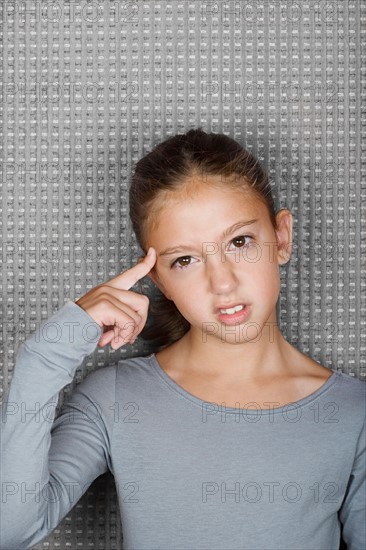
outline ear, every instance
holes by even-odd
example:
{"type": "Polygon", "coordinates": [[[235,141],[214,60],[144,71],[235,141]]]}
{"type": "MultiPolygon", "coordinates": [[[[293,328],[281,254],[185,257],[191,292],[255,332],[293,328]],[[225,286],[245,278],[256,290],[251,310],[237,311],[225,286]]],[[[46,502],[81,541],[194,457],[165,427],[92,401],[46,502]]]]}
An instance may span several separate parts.
{"type": "Polygon", "coordinates": [[[293,218],[291,212],[287,209],[281,209],[276,216],[277,225],[278,229],[276,230],[277,246],[277,255],[278,263],[282,265],[286,264],[289,260],[291,255],[292,247],[292,240],[293,218]]]}
{"type": "Polygon", "coordinates": [[[166,298],[170,300],[171,298],[169,294],[167,293],[163,284],[160,280],[158,275],[155,269],[155,265],[147,275],[147,277],[149,277],[159,289],[166,297],[166,298]]]}

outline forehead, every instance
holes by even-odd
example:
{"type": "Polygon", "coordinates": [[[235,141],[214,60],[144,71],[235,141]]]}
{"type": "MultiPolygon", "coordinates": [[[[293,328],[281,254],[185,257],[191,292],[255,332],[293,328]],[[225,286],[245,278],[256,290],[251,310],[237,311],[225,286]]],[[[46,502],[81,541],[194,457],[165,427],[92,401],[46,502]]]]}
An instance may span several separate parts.
{"type": "Polygon", "coordinates": [[[196,239],[198,234],[203,238],[208,238],[221,233],[229,226],[241,220],[246,220],[258,218],[265,223],[270,221],[267,207],[249,190],[213,185],[204,185],[195,186],[194,192],[180,191],[170,191],[164,194],[164,199],[155,210],[153,217],[153,223],[149,225],[149,238],[163,240],[172,240],[176,238],[196,239]]]}

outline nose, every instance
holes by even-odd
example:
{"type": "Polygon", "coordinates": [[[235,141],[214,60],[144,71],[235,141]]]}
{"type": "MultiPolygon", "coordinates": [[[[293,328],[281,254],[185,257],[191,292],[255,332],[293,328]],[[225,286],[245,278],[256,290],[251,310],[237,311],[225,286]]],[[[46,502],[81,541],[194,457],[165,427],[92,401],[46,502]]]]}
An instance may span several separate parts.
{"type": "Polygon", "coordinates": [[[222,295],[230,294],[235,290],[238,285],[238,280],[234,270],[234,265],[224,257],[219,254],[206,257],[206,272],[209,289],[213,294],[222,295]]]}

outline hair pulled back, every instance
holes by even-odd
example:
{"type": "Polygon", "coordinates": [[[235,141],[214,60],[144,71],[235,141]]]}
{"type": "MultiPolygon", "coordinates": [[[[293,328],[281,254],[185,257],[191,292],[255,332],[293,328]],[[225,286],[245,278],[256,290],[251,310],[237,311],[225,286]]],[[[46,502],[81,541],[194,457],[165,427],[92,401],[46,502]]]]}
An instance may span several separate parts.
{"type": "MultiPolygon", "coordinates": [[[[276,230],[276,220],[275,207],[268,176],[261,166],[259,161],[247,150],[232,138],[223,134],[207,133],[200,128],[190,130],[185,134],[178,134],[169,138],[157,146],[137,162],[132,178],[129,194],[129,212],[132,225],[138,243],[144,252],[147,252],[147,237],[149,229],[157,221],[159,209],[164,205],[164,198],[168,192],[183,191],[186,183],[193,176],[200,176],[204,182],[207,176],[221,176],[220,185],[242,190],[253,195],[266,205],[272,225],[276,230]]],[[[143,339],[148,340],[159,350],[179,340],[190,328],[190,324],[181,314],[173,302],[158,291],[158,295],[150,304],[150,311],[152,318],[152,325],[144,328],[140,335],[143,339]]]]}

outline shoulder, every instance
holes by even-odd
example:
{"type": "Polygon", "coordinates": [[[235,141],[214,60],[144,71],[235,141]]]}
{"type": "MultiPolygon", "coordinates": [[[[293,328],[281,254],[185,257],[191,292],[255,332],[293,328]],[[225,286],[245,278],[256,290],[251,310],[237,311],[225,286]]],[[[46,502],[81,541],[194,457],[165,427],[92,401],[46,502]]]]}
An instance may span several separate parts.
{"type": "Polygon", "coordinates": [[[93,418],[98,419],[102,418],[105,425],[112,429],[113,425],[113,405],[115,402],[115,395],[116,365],[110,365],[108,366],[99,368],[86,375],[86,377],[76,386],[68,397],[63,405],[64,414],[70,409],[81,411],[86,419],[93,418]]]}
{"type": "Polygon", "coordinates": [[[96,398],[100,399],[103,398],[107,400],[114,399],[117,364],[114,364],[99,368],[86,375],[86,377],[76,387],[74,391],[75,393],[82,394],[91,398],[96,398]]]}
{"type": "Polygon", "coordinates": [[[119,360],[116,370],[116,398],[128,398],[131,400],[146,399],[150,396],[155,396],[156,398],[161,386],[161,380],[158,374],[156,364],[154,360],[154,354],[150,354],[146,356],[137,356],[119,360]]]}
{"type": "MultiPolygon", "coordinates": [[[[348,408],[353,425],[358,426],[359,437],[358,438],[358,446],[365,451],[366,449],[366,385],[365,381],[344,372],[337,372],[341,389],[341,398],[342,402],[347,403],[348,408]]],[[[348,434],[343,437],[346,438],[348,434]]]]}
{"type": "Polygon", "coordinates": [[[306,358],[306,362],[304,362],[304,371],[307,367],[307,373],[314,381],[323,382],[327,381],[329,378],[335,385],[335,389],[342,394],[345,399],[351,399],[355,402],[357,402],[361,405],[366,405],[366,382],[353,375],[348,374],[341,371],[334,370],[324,366],[310,358],[306,358]]]}
{"type": "Polygon", "coordinates": [[[366,386],[365,382],[349,374],[338,371],[334,372],[335,379],[333,387],[332,398],[332,402],[336,404],[340,413],[340,417],[342,420],[342,425],[344,429],[344,433],[343,437],[345,440],[353,434],[360,434],[365,430],[366,414],[366,386]]]}
{"type": "Polygon", "coordinates": [[[338,409],[344,413],[344,416],[356,425],[362,424],[365,420],[366,410],[366,382],[353,375],[323,366],[312,359],[308,358],[307,365],[308,373],[315,384],[322,383],[320,388],[326,383],[324,395],[324,399],[331,399],[338,409]]]}
{"type": "Polygon", "coordinates": [[[153,354],[150,354],[146,356],[139,356],[131,357],[119,360],[116,366],[116,376],[126,375],[129,373],[140,374],[144,374],[148,373],[152,371],[153,363],[153,354]]]}
{"type": "Polygon", "coordinates": [[[97,369],[88,374],[84,380],[83,380],[82,384],[88,384],[92,386],[100,382],[107,382],[105,383],[111,382],[115,380],[117,364],[111,364],[97,369]]]}
{"type": "Polygon", "coordinates": [[[77,387],[94,393],[106,392],[115,390],[116,383],[122,380],[125,384],[131,377],[135,380],[139,377],[151,376],[153,370],[152,365],[152,354],[145,356],[140,356],[121,359],[117,362],[97,369],[88,374],[86,377],[77,387]]]}
{"type": "Polygon", "coordinates": [[[338,378],[340,386],[344,393],[345,397],[348,396],[354,400],[355,404],[358,402],[364,405],[366,404],[366,382],[352,375],[343,372],[337,371],[338,378]]]}

